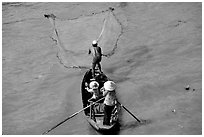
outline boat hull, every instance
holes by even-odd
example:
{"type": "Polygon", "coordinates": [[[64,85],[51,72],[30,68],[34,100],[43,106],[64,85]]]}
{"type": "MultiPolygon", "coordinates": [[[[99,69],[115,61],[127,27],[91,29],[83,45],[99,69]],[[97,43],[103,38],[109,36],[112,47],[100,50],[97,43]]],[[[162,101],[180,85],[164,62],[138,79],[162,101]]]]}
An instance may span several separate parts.
{"type": "MultiPolygon", "coordinates": [[[[119,117],[119,112],[121,108],[119,104],[116,104],[114,109],[112,113],[110,124],[111,125],[103,125],[103,116],[104,118],[103,109],[103,100],[99,102],[92,106],[92,108],[90,107],[84,110],[84,113],[88,122],[92,127],[98,131],[107,131],[113,129],[117,125],[119,117]],[[92,113],[94,110],[94,119],[92,113]],[[90,115],[91,113],[91,117],[90,115]]],[[[85,88],[86,86],[85,84],[86,82],[89,83],[91,82],[92,76],[91,69],[86,72],[82,81],[81,89],[82,95],[82,100],[83,106],[84,108],[91,104],[88,102],[88,98],[89,100],[92,96],[92,94],[88,92],[85,88]]],[[[103,87],[103,84],[110,79],[104,74],[102,73],[96,77],[96,80],[99,84],[99,88],[103,87]]]]}
{"type": "Polygon", "coordinates": [[[116,122],[110,125],[103,125],[103,120],[97,119],[95,120],[98,122],[96,122],[88,116],[86,117],[88,118],[86,118],[90,125],[98,131],[102,131],[100,132],[113,129],[116,125],[116,122]]]}

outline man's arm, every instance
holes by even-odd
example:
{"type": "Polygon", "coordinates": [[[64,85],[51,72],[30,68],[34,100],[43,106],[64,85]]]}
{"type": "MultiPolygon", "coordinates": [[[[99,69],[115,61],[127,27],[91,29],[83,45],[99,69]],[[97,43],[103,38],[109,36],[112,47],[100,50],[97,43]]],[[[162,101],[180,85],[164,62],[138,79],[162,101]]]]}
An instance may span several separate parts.
{"type": "Polygon", "coordinates": [[[84,88],[89,92],[93,92],[93,90],[88,88],[89,87],[84,88]]]}
{"type": "Polygon", "coordinates": [[[103,91],[103,96],[106,96],[108,92],[109,91],[104,90],[106,91],[103,91]]]}
{"type": "Polygon", "coordinates": [[[108,57],[108,55],[102,54],[102,56],[108,57]]]}
{"type": "Polygon", "coordinates": [[[99,51],[101,55],[102,56],[108,57],[106,56],[108,55],[104,55],[102,52],[101,46],[100,48],[99,46],[99,51]]]}
{"type": "Polygon", "coordinates": [[[88,55],[89,54],[91,54],[91,51],[89,47],[88,55]]]}

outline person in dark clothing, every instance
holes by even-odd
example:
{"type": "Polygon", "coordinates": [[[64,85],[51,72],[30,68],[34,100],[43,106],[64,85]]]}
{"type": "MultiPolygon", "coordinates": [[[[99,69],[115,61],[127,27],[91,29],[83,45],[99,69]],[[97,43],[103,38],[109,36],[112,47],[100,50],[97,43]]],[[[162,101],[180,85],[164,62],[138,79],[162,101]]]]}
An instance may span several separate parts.
{"type": "Polygon", "coordinates": [[[100,72],[101,73],[102,73],[101,68],[100,61],[101,63],[102,56],[102,52],[101,47],[99,47],[97,42],[95,39],[92,43],[92,46],[89,50],[88,54],[91,54],[91,52],[93,57],[92,68],[92,75],[94,79],[95,77],[95,68],[97,64],[100,72]]]}

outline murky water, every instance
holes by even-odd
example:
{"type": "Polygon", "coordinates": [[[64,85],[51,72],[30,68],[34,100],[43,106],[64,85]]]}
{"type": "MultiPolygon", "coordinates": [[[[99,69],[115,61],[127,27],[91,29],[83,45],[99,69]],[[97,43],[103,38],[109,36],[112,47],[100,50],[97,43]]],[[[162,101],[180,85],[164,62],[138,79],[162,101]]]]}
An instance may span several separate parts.
{"type": "MultiPolygon", "coordinates": [[[[102,71],[117,83],[117,94],[120,101],[136,116],[143,122],[140,124],[130,115],[124,109],[121,113],[120,121],[121,125],[120,130],[114,133],[119,135],[154,134],[201,134],[202,126],[202,98],[201,94],[202,88],[202,49],[202,3],[122,3],[2,3],[2,105],[2,134],[12,134],[14,135],[25,134],[31,135],[36,134],[41,134],[54,126],[82,108],[81,93],[80,88],[82,79],[85,72],[91,65],[91,56],[87,55],[88,49],[92,40],[99,36],[103,26],[104,19],[107,18],[107,23],[100,44],[105,54],[109,56],[102,59],[102,71]],[[57,38],[51,21],[43,16],[46,14],[54,14],[56,17],[55,24],[59,34],[57,38]],[[107,11],[110,7],[114,7],[114,11],[108,15],[107,11]],[[190,90],[185,90],[185,85],[190,85],[190,90]]],[[[48,134],[73,135],[100,135],[88,123],[85,119],[83,112],[79,114],[53,130],[48,134]]]]}

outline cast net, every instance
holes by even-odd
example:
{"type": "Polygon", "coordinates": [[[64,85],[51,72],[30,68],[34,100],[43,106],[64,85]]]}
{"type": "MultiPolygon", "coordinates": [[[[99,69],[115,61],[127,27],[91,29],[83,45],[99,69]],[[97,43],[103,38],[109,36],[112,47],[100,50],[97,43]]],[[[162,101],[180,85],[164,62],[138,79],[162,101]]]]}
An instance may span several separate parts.
{"type": "Polygon", "coordinates": [[[98,44],[102,49],[103,54],[107,55],[107,57],[109,57],[114,54],[113,53],[117,45],[118,39],[121,33],[122,29],[116,18],[116,17],[112,10],[107,10],[104,12],[102,12],[95,14],[81,16],[77,18],[73,19],[61,19],[52,14],[48,15],[45,15],[50,21],[53,27],[53,31],[54,31],[52,38],[56,41],[56,45],[58,50],[57,56],[61,64],[68,68],[88,68],[91,66],[92,58],[89,54],[88,56],[88,50],[91,46],[93,40],[98,40],[98,44]]]}

